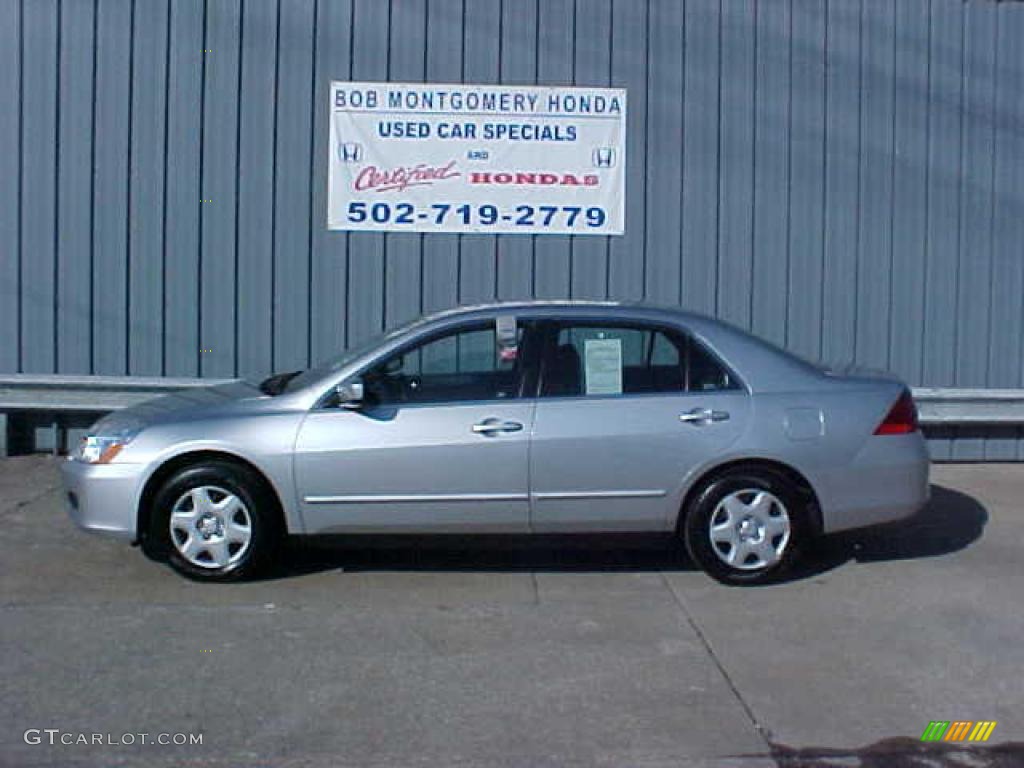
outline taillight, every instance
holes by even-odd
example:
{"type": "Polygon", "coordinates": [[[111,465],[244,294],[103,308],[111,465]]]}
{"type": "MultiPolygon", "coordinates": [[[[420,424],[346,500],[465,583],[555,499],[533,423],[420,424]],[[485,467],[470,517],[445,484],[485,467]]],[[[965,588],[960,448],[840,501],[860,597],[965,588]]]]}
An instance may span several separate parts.
{"type": "Polygon", "coordinates": [[[873,433],[877,435],[884,435],[907,434],[916,432],[918,428],[917,411],[910,393],[906,388],[873,433]]]}

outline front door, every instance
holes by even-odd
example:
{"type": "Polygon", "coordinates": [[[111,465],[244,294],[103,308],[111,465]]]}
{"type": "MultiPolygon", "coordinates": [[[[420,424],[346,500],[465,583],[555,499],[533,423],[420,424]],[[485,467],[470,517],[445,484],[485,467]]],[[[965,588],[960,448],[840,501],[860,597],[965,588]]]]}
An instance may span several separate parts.
{"type": "Polygon", "coordinates": [[[494,321],[448,331],[378,361],[360,375],[366,392],[363,406],[354,410],[328,405],[310,412],[299,431],[295,452],[295,471],[305,525],[309,533],[340,531],[392,532],[443,531],[515,532],[529,529],[528,449],[536,401],[520,398],[522,363],[513,339],[498,343],[494,321]]]}
{"type": "Polygon", "coordinates": [[[538,531],[615,530],[646,531],[663,530],[675,520],[676,492],[688,472],[738,439],[747,420],[749,397],[732,375],[696,342],[675,331],[641,325],[567,323],[548,329],[541,368],[541,396],[538,401],[531,452],[532,529],[538,531]]]}

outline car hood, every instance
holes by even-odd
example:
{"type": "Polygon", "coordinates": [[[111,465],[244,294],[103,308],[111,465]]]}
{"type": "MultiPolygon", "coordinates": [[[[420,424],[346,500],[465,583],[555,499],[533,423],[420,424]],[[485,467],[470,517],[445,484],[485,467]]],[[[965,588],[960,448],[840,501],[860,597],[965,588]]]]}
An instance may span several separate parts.
{"type": "Polygon", "coordinates": [[[192,388],[157,397],[134,406],[110,413],[99,420],[90,431],[95,433],[114,434],[136,430],[145,426],[171,421],[231,414],[237,411],[246,404],[266,398],[254,383],[238,380],[213,386],[192,388]]]}

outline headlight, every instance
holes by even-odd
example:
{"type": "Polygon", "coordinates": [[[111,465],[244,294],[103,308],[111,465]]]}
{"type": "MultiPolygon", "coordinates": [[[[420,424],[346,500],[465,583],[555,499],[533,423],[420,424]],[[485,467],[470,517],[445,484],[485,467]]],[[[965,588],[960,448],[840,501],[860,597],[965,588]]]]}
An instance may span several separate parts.
{"type": "Polygon", "coordinates": [[[110,463],[120,452],[140,432],[138,428],[122,429],[113,434],[89,434],[82,438],[77,448],[72,455],[72,459],[92,464],[103,464],[110,463]]]}

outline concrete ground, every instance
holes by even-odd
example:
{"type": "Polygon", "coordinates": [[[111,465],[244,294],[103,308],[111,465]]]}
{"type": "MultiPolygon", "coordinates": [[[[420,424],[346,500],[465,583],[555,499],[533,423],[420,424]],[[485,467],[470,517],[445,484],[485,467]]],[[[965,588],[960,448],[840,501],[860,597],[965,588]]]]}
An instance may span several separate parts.
{"type": "Polygon", "coordinates": [[[34,456],[0,461],[0,765],[298,766],[741,766],[1024,766],[1024,621],[1021,606],[1024,589],[1024,466],[939,466],[934,471],[933,501],[919,518],[894,528],[831,540],[788,582],[761,588],[727,588],[712,582],[663,541],[638,539],[415,541],[378,540],[304,547],[277,578],[245,584],[202,586],[185,580],[126,545],[79,533],[64,515],[53,458],[34,456]],[[975,750],[920,744],[929,720],[997,720],[990,745],[975,750]],[[180,747],[155,745],[60,745],[84,732],[126,742],[125,734],[202,733],[202,745],[180,747]],[[56,745],[25,743],[27,729],[59,729],[56,745]]]}

